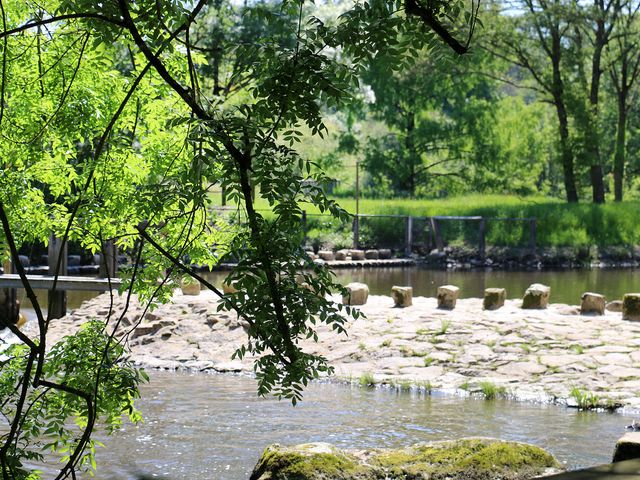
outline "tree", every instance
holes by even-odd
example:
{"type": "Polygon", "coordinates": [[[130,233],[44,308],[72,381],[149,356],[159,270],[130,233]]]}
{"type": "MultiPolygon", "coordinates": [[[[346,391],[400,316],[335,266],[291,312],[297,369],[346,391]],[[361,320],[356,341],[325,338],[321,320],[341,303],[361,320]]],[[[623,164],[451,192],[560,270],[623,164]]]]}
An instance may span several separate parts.
{"type": "Polygon", "coordinates": [[[623,182],[626,159],[626,144],[627,122],[629,112],[633,103],[632,98],[632,89],[640,72],[640,56],[638,52],[640,45],[638,38],[638,11],[640,3],[628,2],[624,11],[618,20],[621,24],[619,33],[615,39],[611,55],[613,57],[609,64],[609,72],[616,98],[617,110],[616,135],[613,170],[614,178],[614,195],[615,201],[623,201],[623,182]]]}
{"type": "Polygon", "coordinates": [[[586,104],[581,115],[576,116],[583,135],[583,148],[582,155],[584,163],[590,167],[590,176],[592,188],[592,199],[594,203],[605,203],[604,171],[600,148],[601,138],[601,114],[600,110],[601,84],[602,75],[605,71],[602,65],[603,57],[612,37],[619,16],[626,1],[620,0],[594,0],[591,7],[583,8],[576,6],[573,13],[577,21],[573,21],[573,42],[576,52],[575,59],[578,75],[578,84],[582,85],[583,94],[586,98],[586,104]],[[588,80],[585,67],[590,70],[588,80]],[[589,49],[584,45],[589,42],[589,49]]]}
{"type": "Polygon", "coordinates": [[[246,9],[264,21],[266,37],[243,46],[236,55],[239,71],[231,76],[239,91],[230,98],[218,76],[223,62],[217,45],[196,44],[193,35],[208,3],[112,0],[97,4],[88,0],[48,1],[36,5],[16,0],[0,2],[3,29],[0,98],[1,151],[0,212],[3,257],[11,256],[37,314],[38,338],[25,337],[8,319],[1,319],[22,344],[12,349],[0,377],[7,430],[1,437],[0,470],[4,479],[38,477],[24,462],[40,459],[39,438],[51,439],[45,449],[67,455],[57,478],[75,477],[75,469],[93,464],[91,430],[99,417],[105,417],[115,429],[122,412],[131,412],[141,374],[123,362],[121,319],[101,319],[49,351],[47,333],[51,319],[45,316],[16,254],[21,243],[47,239],[50,234],[98,252],[110,238],[135,259],[122,289],[127,298],[135,293],[150,304],[169,299],[172,283],[189,274],[220,295],[220,308],[236,311],[248,324],[248,341],[235,352],[240,358],[248,352],[259,355],[255,369],[261,395],[271,391],[296,403],[306,382],[331,369],[325,358],[304,352],[297,341],[317,336],[314,325],[319,321],[343,332],[345,319],[340,312],[356,316],[357,312],[327,300],[325,295],[337,289],[328,271],[312,263],[300,247],[301,203],[308,202],[345,220],[348,215],[321,191],[324,174],[311,172],[311,165],[292,148],[299,139],[302,123],[317,135],[325,133],[320,105],[341,106],[357,79],[355,74],[378,52],[385,52],[397,68],[404,68],[414,51],[441,40],[459,53],[466,53],[475,21],[476,5],[472,7],[469,30],[461,43],[455,21],[463,11],[462,2],[372,2],[356,5],[331,24],[306,14],[304,1],[278,3],[277,15],[257,4],[246,9]],[[227,281],[236,283],[239,293],[224,295],[198,275],[186,262],[210,265],[232,256],[239,262],[227,281]],[[219,182],[239,208],[242,222],[229,221],[211,209],[210,188],[219,182]],[[266,220],[255,209],[252,191],[256,185],[272,207],[275,217],[266,220]],[[281,18],[291,18],[288,33],[283,35],[281,18]],[[70,418],[75,418],[78,430],[66,429],[70,418]],[[309,288],[298,287],[300,276],[309,288]]]}
{"type": "Polygon", "coordinates": [[[572,25],[570,21],[571,4],[562,0],[543,1],[531,0],[523,0],[511,6],[520,13],[512,18],[503,18],[497,26],[493,39],[498,49],[487,46],[493,52],[527,72],[533,81],[533,89],[546,96],[555,109],[558,123],[558,133],[560,158],[563,170],[565,193],[568,202],[579,202],[574,162],[574,156],[569,128],[570,120],[569,116],[564,60],[568,38],[572,25]]]}

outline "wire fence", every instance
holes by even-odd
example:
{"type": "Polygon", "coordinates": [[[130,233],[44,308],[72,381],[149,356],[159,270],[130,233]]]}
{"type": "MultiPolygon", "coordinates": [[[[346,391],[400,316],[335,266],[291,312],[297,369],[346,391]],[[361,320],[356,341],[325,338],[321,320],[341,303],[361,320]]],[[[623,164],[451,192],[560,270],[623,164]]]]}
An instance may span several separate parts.
{"type": "Polygon", "coordinates": [[[535,254],[537,220],[533,218],[486,217],[474,216],[433,216],[429,217],[396,215],[373,215],[363,214],[354,216],[352,223],[341,223],[326,215],[314,215],[303,216],[308,243],[315,247],[325,245],[341,248],[389,248],[407,254],[428,252],[435,249],[441,251],[448,247],[468,247],[476,250],[480,256],[484,256],[487,246],[499,246],[529,248],[535,254]]]}

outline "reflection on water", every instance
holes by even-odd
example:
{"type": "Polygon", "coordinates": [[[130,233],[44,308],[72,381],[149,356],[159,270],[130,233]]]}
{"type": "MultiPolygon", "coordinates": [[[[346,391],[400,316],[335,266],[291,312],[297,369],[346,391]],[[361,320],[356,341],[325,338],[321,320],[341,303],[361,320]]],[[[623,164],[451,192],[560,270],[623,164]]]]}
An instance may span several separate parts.
{"type": "MultiPolygon", "coordinates": [[[[579,304],[582,293],[590,291],[604,294],[608,300],[621,299],[625,293],[640,292],[640,269],[606,269],[547,271],[449,271],[433,270],[417,267],[395,267],[391,268],[364,268],[335,270],[337,282],[344,284],[355,281],[367,283],[372,294],[389,296],[392,285],[413,286],[414,296],[424,296],[435,297],[437,286],[451,284],[461,287],[461,298],[482,297],[485,287],[506,287],[508,298],[520,298],[530,283],[542,283],[551,286],[551,302],[556,303],[579,304]]],[[[84,301],[96,296],[99,292],[73,291],[68,293],[68,309],[77,308],[84,301]]],[[[202,275],[215,285],[221,288],[226,272],[213,272],[202,275]]],[[[47,303],[47,290],[36,290],[40,305],[46,307],[47,303]]],[[[18,290],[18,296],[24,308],[29,309],[30,303],[23,290],[18,290]]]]}
{"type": "Polygon", "coordinates": [[[169,479],[206,479],[246,480],[265,446],[272,443],[292,444],[316,441],[327,441],[346,448],[383,447],[402,447],[418,442],[459,438],[465,436],[488,436],[533,443],[548,449],[571,469],[610,462],[614,444],[631,420],[620,414],[582,412],[557,406],[491,401],[436,395],[431,397],[413,393],[399,393],[386,389],[371,390],[331,384],[314,384],[307,389],[304,401],[295,408],[285,401],[256,398],[254,380],[242,377],[201,375],[155,372],[150,385],[145,385],[140,405],[146,420],[139,426],[127,425],[122,432],[103,440],[107,448],[100,449],[98,478],[113,479],[133,478],[133,472],[144,472],[169,479]]]}
{"type": "MultiPolygon", "coordinates": [[[[551,302],[556,303],[579,304],[582,293],[591,291],[604,294],[608,300],[621,299],[624,293],[640,292],[640,269],[604,269],[549,271],[450,271],[433,270],[417,267],[395,267],[393,268],[368,268],[335,270],[337,281],[343,284],[355,281],[366,283],[369,287],[372,294],[389,295],[392,285],[413,286],[414,296],[422,296],[435,297],[437,286],[452,284],[460,287],[461,298],[483,297],[484,288],[495,287],[507,288],[507,298],[519,298],[531,283],[542,283],[551,286],[551,302]]],[[[222,271],[209,274],[211,280],[220,285],[225,275],[222,271]]]]}

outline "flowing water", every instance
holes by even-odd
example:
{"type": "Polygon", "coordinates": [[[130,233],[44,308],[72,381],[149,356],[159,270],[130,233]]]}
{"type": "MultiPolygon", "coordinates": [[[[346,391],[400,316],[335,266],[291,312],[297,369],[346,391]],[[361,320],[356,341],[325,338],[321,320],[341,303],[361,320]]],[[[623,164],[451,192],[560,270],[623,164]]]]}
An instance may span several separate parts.
{"type": "Polygon", "coordinates": [[[614,444],[631,420],[631,416],[613,413],[583,412],[559,406],[501,401],[489,401],[438,394],[402,393],[387,389],[369,389],[324,383],[310,385],[301,404],[293,408],[287,401],[257,398],[255,380],[246,377],[175,373],[152,372],[151,383],[144,387],[140,405],[146,421],[138,426],[126,425],[123,431],[103,440],[106,448],[98,450],[98,479],[128,479],[141,472],[166,479],[246,480],[265,446],[272,443],[291,444],[318,441],[330,442],[344,448],[401,447],[420,442],[460,438],[466,436],[488,436],[536,444],[547,449],[570,469],[610,462],[614,444]]]}

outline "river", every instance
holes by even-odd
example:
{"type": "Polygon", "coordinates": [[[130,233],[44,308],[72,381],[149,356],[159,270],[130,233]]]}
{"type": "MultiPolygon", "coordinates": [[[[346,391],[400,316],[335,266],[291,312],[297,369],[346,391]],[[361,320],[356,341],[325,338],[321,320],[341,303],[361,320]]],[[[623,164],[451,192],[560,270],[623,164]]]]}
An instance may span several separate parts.
{"type": "MultiPolygon", "coordinates": [[[[572,469],[610,461],[615,441],[632,418],[628,415],[579,411],[558,406],[483,400],[438,394],[430,396],[382,389],[372,390],[333,384],[313,384],[308,388],[304,401],[295,408],[285,401],[256,398],[254,380],[243,377],[152,372],[152,382],[143,386],[140,407],[146,419],[140,426],[127,425],[113,437],[103,439],[106,448],[100,449],[98,479],[127,479],[140,472],[167,479],[202,479],[245,480],[266,445],[276,442],[287,444],[315,441],[328,441],[342,447],[400,447],[423,441],[450,439],[475,435],[530,442],[546,448],[572,469]]],[[[481,297],[485,287],[506,287],[510,298],[519,297],[532,282],[551,285],[552,302],[578,304],[582,293],[588,291],[603,293],[610,299],[621,298],[624,293],[640,291],[640,269],[604,269],[561,271],[437,271],[411,267],[402,268],[336,270],[338,282],[360,281],[368,284],[372,294],[389,294],[392,285],[412,285],[416,296],[434,296],[438,285],[453,284],[461,287],[461,297],[481,297]]],[[[69,307],[74,308],[95,293],[74,291],[69,297],[69,307]]],[[[225,272],[206,274],[215,284],[221,284],[225,272]]],[[[47,292],[39,292],[41,301],[45,300],[47,292]]]]}
{"type": "Polygon", "coordinates": [[[294,408],[286,401],[257,397],[255,380],[246,377],[197,374],[153,372],[150,384],[144,386],[140,406],[146,420],[138,426],[126,425],[122,431],[102,441],[106,444],[98,453],[99,468],[97,478],[113,480],[133,479],[136,472],[173,480],[191,479],[246,480],[265,446],[272,443],[292,444],[325,440],[344,448],[399,447],[421,442],[473,436],[487,436],[532,443],[546,448],[570,469],[610,462],[614,444],[633,417],[614,413],[585,412],[558,406],[497,400],[491,401],[435,393],[431,396],[418,393],[397,392],[388,388],[370,389],[323,383],[311,384],[306,391],[304,400],[294,408]]]}
{"type": "MultiPolygon", "coordinates": [[[[531,283],[542,283],[551,286],[551,302],[575,305],[579,304],[582,293],[589,291],[604,294],[608,300],[621,299],[625,293],[640,292],[640,269],[599,269],[521,271],[487,270],[453,270],[449,271],[435,270],[418,267],[395,267],[391,268],[371,268],[339,269],[334,271],[338,282],[344,284],[355,281],[367,283],[372,294],[389,295],[392,285],[412,286],[414,296],[422,296],[435,297],[437,286],[451,284],[460,287],[460,298],[482,297],[485,287],[500,287],[507,288],[507,298],[520,298],[531,283]]],[[[94,297],[98,292],[75,292],[69,292],[68,301],[69,308],[76,308],[83,301],[94,297]]],[[[211,272],[202,275],[220,288],[227,272],[211,272]]],[[[38,290],[38,298],[42,305],[46,305],[46,291],[38,290]]],[[[29,301],[21,289],[18,295],[25,307],[29,308],[29,301]]]]}

